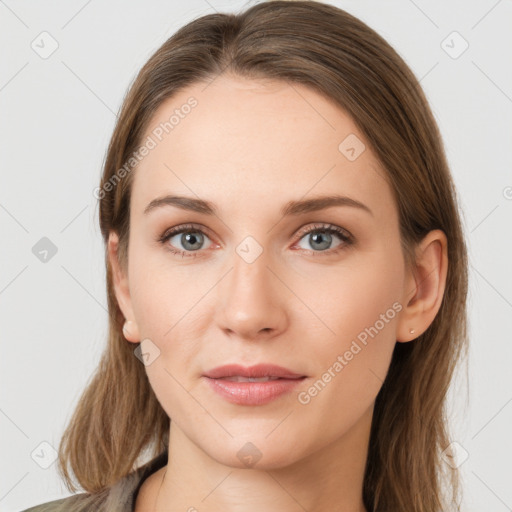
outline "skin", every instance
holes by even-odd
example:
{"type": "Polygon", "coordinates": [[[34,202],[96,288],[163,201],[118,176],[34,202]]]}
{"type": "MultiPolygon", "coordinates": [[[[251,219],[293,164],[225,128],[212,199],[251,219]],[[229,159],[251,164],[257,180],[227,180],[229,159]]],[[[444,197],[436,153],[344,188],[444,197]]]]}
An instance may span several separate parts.
{"type": "Polygon", "coordinates": [[[340,510],[347,512],[363,512],[362,487],[374,402],[386,376],[395,342],[411,342],[427,329],[438,312],[444,292],[447,266],[446,238],[442,230],[431,231],[417,247],[415,268],[407,270],[400,246],[398,213],[385,173],[352,119],[331,101],[301,85],[220,75],[210,85],[194,84],[162,104],[150,124],[146,136],[193,95],[199,104],[140,162],[134,176],[130,216],[129,262],[127,272],[117,264],[117,235],[112,232],[108,245],[118,302],[129,325],[124,337],[133,344],[148,338],[161,353],[145,370],[158,400],[171,419],[169,463],[146,480],[137,499],[136,510],[280,511],[285,512],[340,510]],[[263,406],[233,405],[212,391],[201,376],[204,371],[227,363],[275,363],[307,377],[296,390],[263,406]],[[308,404],[299,403],[297,394],[311,387],[351,345],[359,333],[376,322],[397,301],[402,309],[398,312],[308,404]],[[335,193],[362,201],[373,213],[347,205],[283,218],[279,211],[287,202],[335,193]],[[170,193],[208,200],[217,206],[217,217],[168,206],[143,214],[149,202],[170,193]],[[162,245],[155,240],[169,228],[188,223],[199,224],[206,235],[195,252],[178,234],[162,245]],[[339,226],[349,232],[356,242],[347,246],[335,233],[325,247],[299,231],[317,223],[339,226]],[[355,134],[367,147],[356,160],[350,161],[337,148],[349,134],[355,134]],[[250,264],[235,251],[247,236],[253,237],[264,251],[250,264]],[[248,441],[258,448],[262,458],[250,468],[236,455],[248,441]],[[166,245],[184,251],[200,253],[197,257],[183,257],[166,250],[166,245]]]}

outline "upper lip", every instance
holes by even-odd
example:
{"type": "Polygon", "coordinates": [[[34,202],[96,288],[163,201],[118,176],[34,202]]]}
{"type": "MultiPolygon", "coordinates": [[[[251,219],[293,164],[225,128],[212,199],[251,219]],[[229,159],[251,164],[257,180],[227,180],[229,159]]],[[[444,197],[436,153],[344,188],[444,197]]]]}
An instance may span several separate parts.
{"type": "Polygon", "coordinates": [[[295,373],[288,369],[283,367],[271,364],[260,364],[248,367],[236,364],[230,364],[217,367],[208,371],[203,375],[209,378],[219,378],[237,376],[249,378],[271,377],[275,377],[293,379],[304,377],[304,375],[295,373]]]}

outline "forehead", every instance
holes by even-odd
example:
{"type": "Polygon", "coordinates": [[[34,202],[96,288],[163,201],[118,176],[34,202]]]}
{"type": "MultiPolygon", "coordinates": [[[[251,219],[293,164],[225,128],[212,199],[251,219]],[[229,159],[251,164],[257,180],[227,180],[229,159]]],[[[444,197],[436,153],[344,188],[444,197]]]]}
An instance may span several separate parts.
{"type": "Polygon", "coordinates": [[[372,197],[392,197],[382,169],[365,142],[362,134],[350,116],[333,102],[311,89],[301,85],[269,80],[252,80],[221,76],[209,83],[193,84],[162,103],[148,125],[143,141],[151,140],[152,148],[136,167],[132,193],[132,209],[141,212],[149,201],[165,193],[179,193],[196,196],[220,203],[243,197],[247,206],[253,200],[264,206],[267,198],[273,197],[276,210],[285,201],[302,197],[307,194],[333,193],[346,194],[362,201],[372,202],[372,197]]]}

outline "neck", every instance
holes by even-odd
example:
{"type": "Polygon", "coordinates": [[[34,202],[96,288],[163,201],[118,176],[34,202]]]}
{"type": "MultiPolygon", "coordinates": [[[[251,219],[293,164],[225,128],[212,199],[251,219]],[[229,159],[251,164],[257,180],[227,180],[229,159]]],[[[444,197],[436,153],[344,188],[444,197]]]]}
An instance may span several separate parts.
{"type": "Polygon", "coordinates": [[[171,422],[168,463],[157,497],[155,510],[177,510],[194,511],[207,509],[211,512],[224,512],[228,511],[247,512],[266,510],[270,512],[296,512],[300,511],[317,512],[333,509],[348,512],[366,512],[362,498],[363,481],[373,409],[370,409],[357,425],[334,442],[289,465],[263,469],[234,467],[223,464],[212,458],[188,438],[180,428],[171,422]]]}

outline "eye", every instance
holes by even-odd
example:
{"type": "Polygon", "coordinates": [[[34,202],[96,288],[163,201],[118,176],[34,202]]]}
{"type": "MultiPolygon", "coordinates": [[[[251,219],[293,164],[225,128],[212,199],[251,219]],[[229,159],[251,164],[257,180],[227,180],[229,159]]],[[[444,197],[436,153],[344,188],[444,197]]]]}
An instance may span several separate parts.
{"type": "MultiPolygon", "coordinates": [[[[351,234],[347,231],[337,226],[328,224],[317,224],[307,227],[299,231],[299,244],[304,238],[311,248],[299,246],[302,249],[307,251],[312,254],[330,254],[335,253],[353,244],[354,240],[351,234]],[[340,242],[332,249],[333,234],[340,242]]],[[[185,257],[198,257],[201,253],[201,249],[206,249],[212,245],[210,238],[206,234],[203,227],[191,224],[171,228],[166,231],[156,240],[166,247],[166,249],[175,254],[185,257]],[[204,247],[205,238],[211,242],[208,246],[204,247]]]]}
{"type": "Polygon", "coordinates": [[[305,239],[305,243],[309,245],[309,247],[301,246],[300,247],[313,253],[335,253],[353,244],[353,237],[345,229],[333,225],[317,224],[300,231],[299,234],[301,237],[299,242],[305,239]],[[341,241],[333,248],[331,247],[333,240],[333,235],[341,241]],[[314,248],[312,250],[308,247],[314,248]]]}
{"type": "Polygon", "coordinates": [[[163,235],[158,238],[158,242],[166,246],[168,250],[175,254],[179,254],[183,257],[196,257],[201,249],[204,249],[203,245],[205,239],[209,239],[202,229],[202,228],[190,224],[176,227],[166,231],[163,235]],[[178,248],[180,243],[183,249],[178,248]]]}

